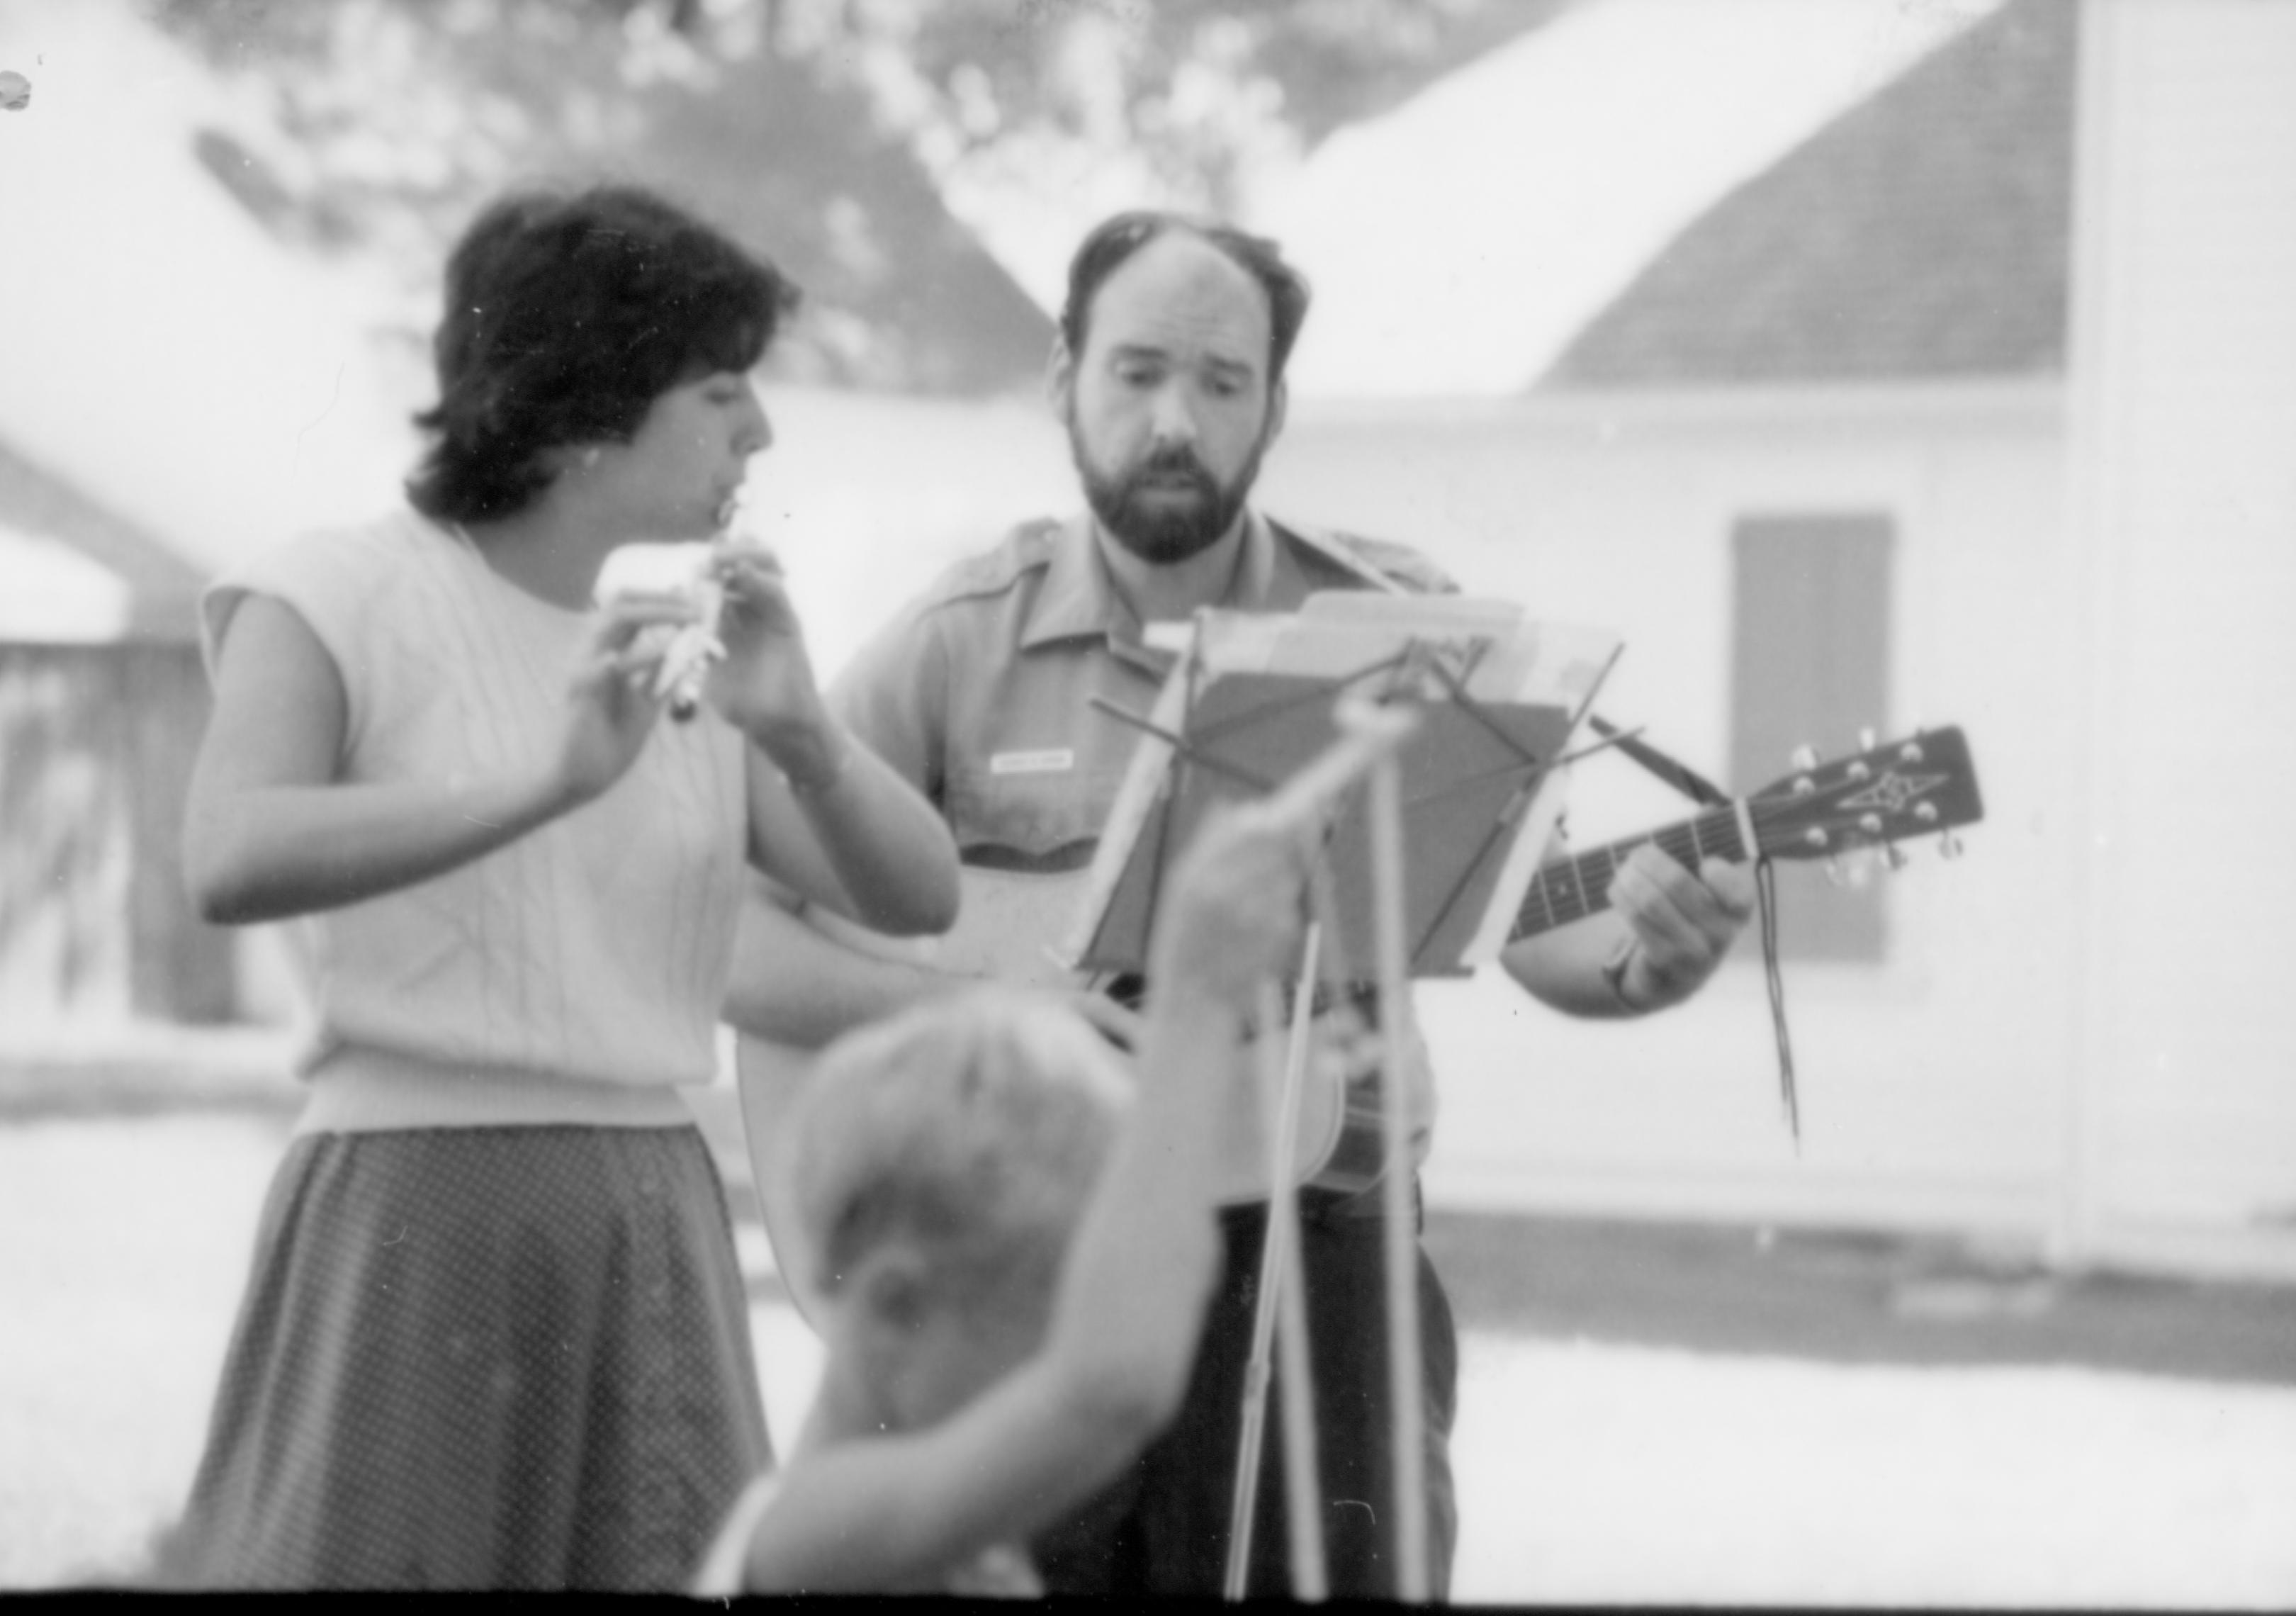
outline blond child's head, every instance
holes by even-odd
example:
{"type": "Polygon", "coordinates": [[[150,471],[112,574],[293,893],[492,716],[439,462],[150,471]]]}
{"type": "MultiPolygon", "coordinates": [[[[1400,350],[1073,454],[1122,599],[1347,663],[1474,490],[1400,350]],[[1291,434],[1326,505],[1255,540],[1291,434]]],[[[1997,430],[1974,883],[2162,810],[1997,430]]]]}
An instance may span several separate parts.
{"type": "Polygon", "coordinates": [[[1049,997],[987,988],[919,1006],[842,1038],[824,1055],[793,1113],[783,1161],[800,1248],[791,1261],[831,1349],[824,1394],[842,1403],[844,1416],[889,1430],[935,1423],[1028,1357],[1041,1339],[1064,1251],[1111,1146],[1130,1087],[1111,1053],[1079,1015],[1049,997]]]}

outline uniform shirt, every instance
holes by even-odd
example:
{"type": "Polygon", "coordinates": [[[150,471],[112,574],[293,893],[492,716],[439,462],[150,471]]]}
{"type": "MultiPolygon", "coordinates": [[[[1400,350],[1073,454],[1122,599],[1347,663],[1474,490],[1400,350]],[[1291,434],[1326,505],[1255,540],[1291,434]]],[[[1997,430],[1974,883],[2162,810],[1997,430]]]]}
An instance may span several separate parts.
{"type": "MultiPolygon", "coordinates": [[[[865,647],[832,687],[830,699],[853,732],[927,796],[949,824],[967,868],[1037,877],[1078,877],[1087,869],[1141,733],[1094,704],[1095,697],[1125,712],[1148,713],[1175,659],[1143,643],[1142,625],[1118,588],[1096,543],[1090,517],[1022,525],[993,549],[955,564],[865,647]]],[[[1453,592],[1452,581],[1415,553],[1398,546],[1276,525],[1250,513],[1235,575],[1219,607],[1279,613],[1297,610],[1310,594],[1332,588],[1453,592]]],[[[1423,1052],[1414,1049],[1411,1108],[1415,1140],[1423,1157],[1434,1103],[1423,1052]]],[[[1080,880],[1046,883],[1070,914],[1080,880]]]]}

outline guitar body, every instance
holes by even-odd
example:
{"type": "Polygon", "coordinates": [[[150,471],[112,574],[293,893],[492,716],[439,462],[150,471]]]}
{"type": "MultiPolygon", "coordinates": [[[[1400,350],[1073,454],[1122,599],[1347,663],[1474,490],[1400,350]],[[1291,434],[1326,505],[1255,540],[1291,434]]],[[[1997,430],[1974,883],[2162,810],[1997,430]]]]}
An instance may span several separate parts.
{"type": "Polygon", "coordinates": [[[816,1053],[735,1029],[734,1079],[755,1192],[777,1270],[800,1314],[814,1323],[808,1286],[801,1281],[804,1246],[798,1231],[795,1210],[789,1198],[789,1174],[782,1169],[781,1149],[788,1136],[788,1119],[816,1063],[816,1053]]]}
{"type": "MultiPolygon", "coordinates": [[[[1583,918],[1609,906],[1611,879],[1631,849],[1649,841],[1694,870],[1701,857],[1816,858],[1949,831],[1983,816],[1972,766],[1960,730],[1930,731],[1784,778],[1745,799],[1686,821],[1542,865],[1532,879],[1513,931],[1516,940],[1583,918]]],[[[1065,992],[1095,990],[1098,984],[1060,962],[1054,950],[1069,936],[1086,872],[1034,875],[967,866],[959,921],[943,938],[890,939],[816,910],[806,918],[826,936],[865,953],[1023,986],[1065,992]]],[[[1316,1182],[1346,1191],[1367,1187],[1379,1174],[1377,1086],[1348,1082],[1338,1060],[1312,1058],[1302,1085],[1300,1125],[1291,1164],[1293,1183],[1316,1182]]],[[[743,1118],[770,1236],[779,1257],[792,1253],[791,1215],[775,1193],[787,1176],[772,1170],[772,1155],[814,1062],[810,1054],[744,1033],[737,1035],[736,1067],[743,1118]]],[[[1270,1153],[1259,1087],[1264,1053],[1256,1044],[1240,1048],[1218,1178],[1224,1204],[1266,1200],[1270,1153]]],[[[1279,1071],[1289,1028],[1269,1031],[1279,1071]]],[[[1424,1062],[1424,1048],[1414,1047],[1407,1058],[1424,1062]]]]}
{"type": "MultiPolygon", "coordinates": [[[[1085,992],[1100,987],[1088,974],[1062,964],[1054,950],[1069,933],[1086,877],[1086,871],[1040,875],[965,866],[959,919],[948,932],[931,939],[894,939],[873,932],[817,906],[807,910],[804,922],[833,941],[873,956],[1054,993],[1085,992]]],[[[770,1236],[778,1258],[791,1252],[788,1208],[777,1207],[767,1185],[786,1179],[769,1167],[775,1141],[785,1136],[787,1118],[815,1063],[814,1053],[736,1029],[735,1068],[744,1124],[770,1236]]],[[[1271,1153],[1256,1086],[1263,1055],[1256,1041],[1238,1050],[1231,1117],[1219,1131],[1223,1154],[1215,1175],[1224,1205],[1266,1199],[1271,1153]]],[[[1335,1074],[1311,1059],[1305,1072],[1292,1164],[1294,1182],[1311,1180],[1332,1161],[1350,1116],[1347,1087],[1335,1074]]],[[[1279,1070],[1290,1029],[1282,1027],[1273,1032],[1279,1070]]]]}

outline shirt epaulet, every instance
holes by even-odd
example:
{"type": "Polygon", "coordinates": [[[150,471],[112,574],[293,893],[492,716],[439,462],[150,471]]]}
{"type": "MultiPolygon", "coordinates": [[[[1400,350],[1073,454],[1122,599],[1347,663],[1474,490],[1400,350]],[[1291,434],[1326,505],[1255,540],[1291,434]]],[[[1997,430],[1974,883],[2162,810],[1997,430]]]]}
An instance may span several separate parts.
{"type": "Polygon", "coordinates": [[[919,615],[957,601],[991,596],[1005,592],[1028,573],[1049,565],[1062,529],[1057,521],[1041,520],[1020,524],[991,548],[967,556],[951,564],[921,595],[914,608],[919,615]]]}
{"type": "Polygon", "coordinates": [[[1320,528],[1307,529],[1297,523],[1286,521],[1277,524],[1282,530],[1299,535],[1331,549],[1345,552],[1357,565],[1381,574],[1411,594],[1458,594],[1457,582],[1418,551],[1403,545],[1320,528]]]}

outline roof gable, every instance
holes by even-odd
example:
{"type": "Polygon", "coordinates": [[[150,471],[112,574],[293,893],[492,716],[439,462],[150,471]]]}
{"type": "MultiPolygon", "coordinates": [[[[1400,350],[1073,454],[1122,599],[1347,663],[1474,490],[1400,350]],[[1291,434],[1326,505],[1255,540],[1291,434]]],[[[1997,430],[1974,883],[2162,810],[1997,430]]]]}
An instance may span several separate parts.
{"type": "Polygon", "coordinates": [[[1540,390],[2054,375],[2064,365],[2077,0],[2013,0],[1704,212],[1570,344],[1538,384],[1540,390]]]}
{"type": "MultiPolygon", "coordinates": [[[[124,585],[126,610],[125,629],[131,634],[188,638],[193,628],[193,608],[202,577],[193,566],[143,529],[82,494],[76,487],[31,461],[0,439],[0,537],[12,531],[35,541],[50,541],[80,556],[124,585]]],[[[10,604],[21,609],[27,603],[15,599],[10,604]]],[[[12,578],[12,591],[22,583],[12,578]]]]}
{"type": "Polygon", "coordinates": [[[1257,224],[1278,238],[1315,283],[1317,307],[1291,368],[1294,398],[1510,397],[1528,388],[1581,329],[1718,199],[1772,168],[1829,123],[1991,14],[1997,0],[1584,0],[1543,28],[1468,63],[1385,117],[1334,134],[1287,185],[1268,193],[1257,224]]]}

